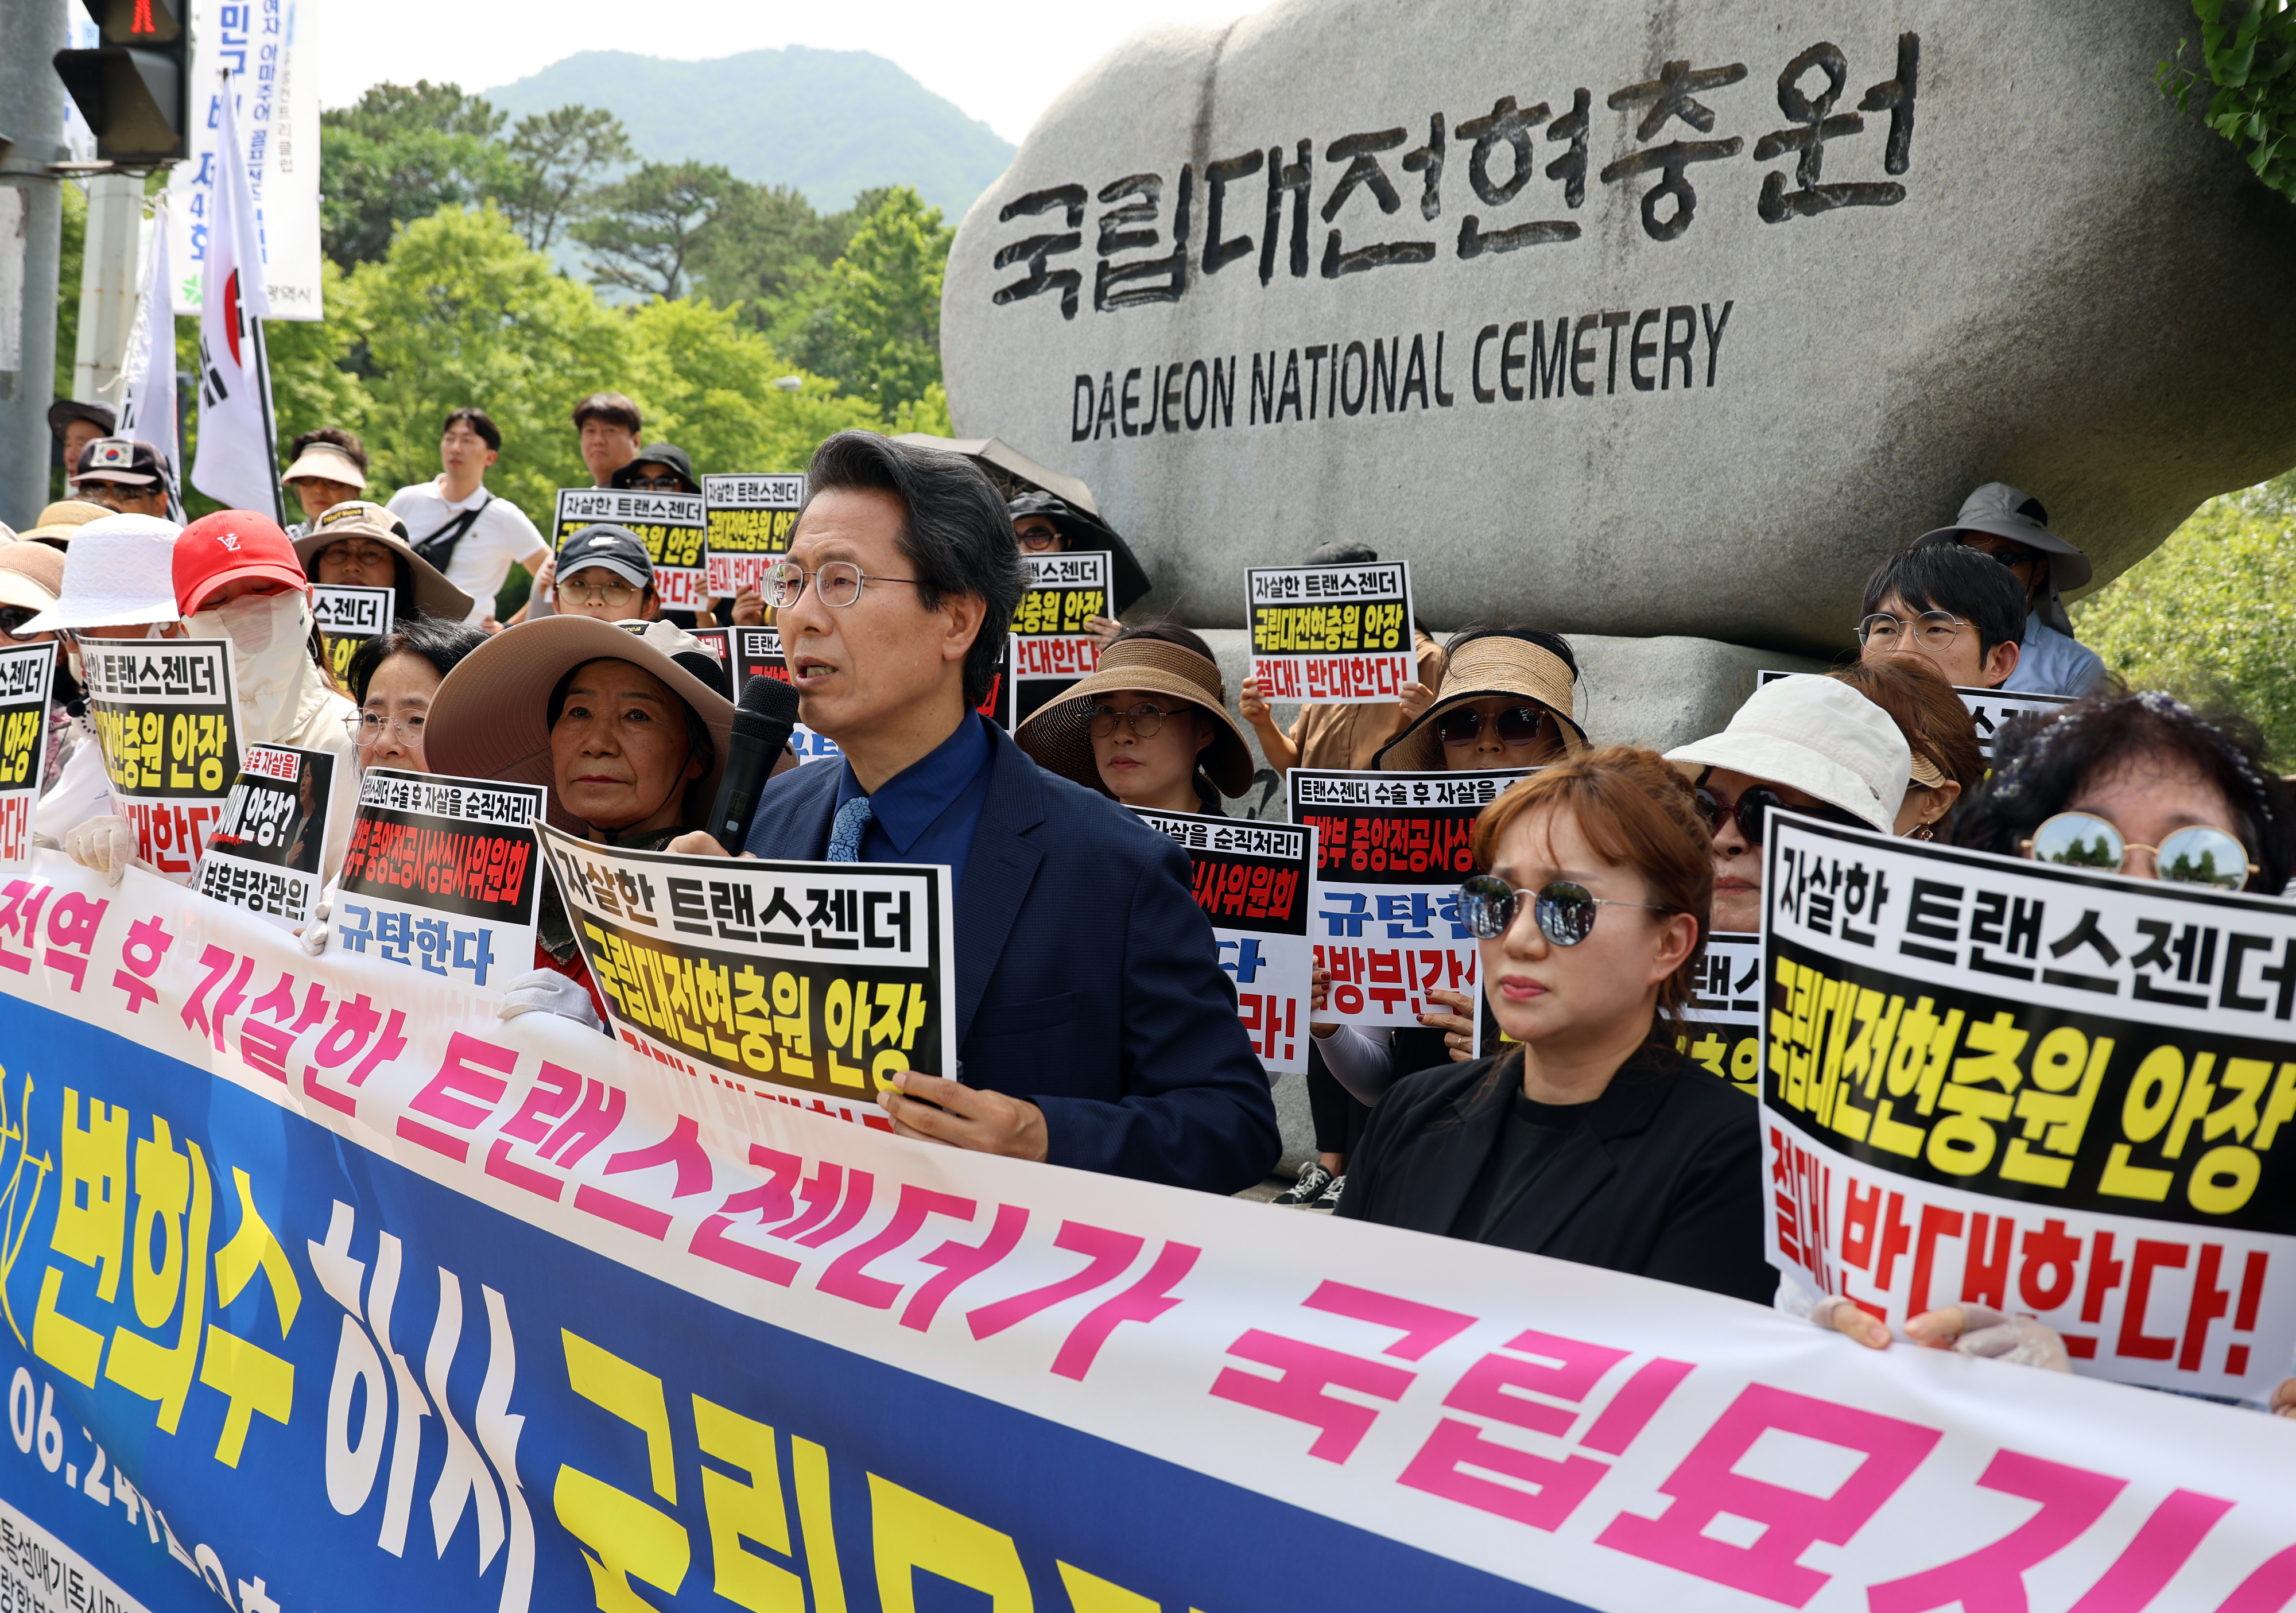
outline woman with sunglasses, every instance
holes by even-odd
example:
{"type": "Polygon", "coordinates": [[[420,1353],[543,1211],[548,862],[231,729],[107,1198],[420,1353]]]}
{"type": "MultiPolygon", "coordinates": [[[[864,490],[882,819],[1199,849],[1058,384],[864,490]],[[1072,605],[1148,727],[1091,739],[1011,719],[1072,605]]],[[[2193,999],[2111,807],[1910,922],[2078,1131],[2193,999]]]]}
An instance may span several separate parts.
{"type": "Polygon", "coordinates": [[[1713,876],[1712,928],[1718,932],[1754,933],[1759,929],[1766,814],[1775,806],[1884,834],[1892,833],[1913,773],[1912,752],[1904,733],[1886,711],[1847,684],[1829,677],[1799,675],[1763,684],[1734,716],[1723,732],[1668,753],[1665,758],[1693,781],[1695,808],[1709,828],[1713,876]]]}
{"type": "Polygon", "coordinates": [[[1460,889],[1461,918],[1480,938],[1486,988],[1512,1046],[1466,1065],[1446,1065],[1404,1078],[1380,1102],[1351,1166],[1339,1215],[1474,1240],[1769,1303],[1777,1281],[1763,1254],[1759,1127],[1752,1101],[1675,1051],[1703,946],[1713,873],[1689,786],[1652,751],[1614,748],[1563,757],[1512,788],[1481,813],[1473,843],[1477,872],[1460,889]]]}

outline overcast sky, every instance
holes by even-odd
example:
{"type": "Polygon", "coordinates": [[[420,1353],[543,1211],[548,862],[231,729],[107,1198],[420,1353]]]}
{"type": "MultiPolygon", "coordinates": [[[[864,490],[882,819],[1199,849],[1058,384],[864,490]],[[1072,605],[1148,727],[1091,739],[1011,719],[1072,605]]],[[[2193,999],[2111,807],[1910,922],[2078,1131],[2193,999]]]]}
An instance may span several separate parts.
{"type": "Polygon", "coordinates": [[[529,76],[552,62],[586,50],[620,50],[672,58],[700,59],[792,45],[872,51],[889,57],[925,85],[1016,144],[1058,92],[1109,49],[1134,32],[1160,22],[1218,22],[1259,9],[1267,0],[1141,0],[1104,8],[1071,0],[840,0],[834,4],[771,0],[685,0],[653,5],[611,0],[322,0],[319,37],[322,104],[347,105],[374,83],[429,78],[480,91],[529,76]]]}

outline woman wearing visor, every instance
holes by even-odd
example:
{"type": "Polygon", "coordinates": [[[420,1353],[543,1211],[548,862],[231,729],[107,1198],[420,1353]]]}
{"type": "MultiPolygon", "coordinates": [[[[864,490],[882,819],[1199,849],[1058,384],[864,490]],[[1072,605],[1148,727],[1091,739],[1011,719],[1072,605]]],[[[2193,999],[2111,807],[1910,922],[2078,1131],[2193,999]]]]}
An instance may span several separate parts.
{"type": "Polygon", "coordinates": [[[1675,1051],[1706,933],[1713,868],[1689,784],[1652,751],[1614,747],[1557,759],[1483,809],[1474,837],[1475,873],[1460,889],[1461,918],[1480,938],[1483,979],[1499,1026],[1514,1044],[1469,1063],[1439,1066],[1403,1078],[1381,1101],[1351,1163],[1339,1216],[1488,1243],[1768,1304],[1778,1283],[1763,1254],[1759,1134],[1753,1101],[1675,1051]]]}

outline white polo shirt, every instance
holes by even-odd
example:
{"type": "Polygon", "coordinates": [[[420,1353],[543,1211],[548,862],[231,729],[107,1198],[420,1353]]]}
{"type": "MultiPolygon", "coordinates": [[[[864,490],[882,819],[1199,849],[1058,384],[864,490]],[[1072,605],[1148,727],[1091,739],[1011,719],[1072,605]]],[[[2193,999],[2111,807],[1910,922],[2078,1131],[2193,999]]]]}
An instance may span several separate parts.
{"type": "Polygon", "coordinates": [[[410,542],[416,549],[483,500],[485,505],[456,547],[446,573],[449,581],[472,597],[475,602],[467,620],[474,626],[490,614],[512,562],[526,563],[532,569],[548,551],[548,544],[526,514],[510,501],[489,495],[483,486],[465,500],[450,501],[444,495],[439,477],[429,481],[403,487],[391,495],[387,507],[406,523],[410,542]]]}

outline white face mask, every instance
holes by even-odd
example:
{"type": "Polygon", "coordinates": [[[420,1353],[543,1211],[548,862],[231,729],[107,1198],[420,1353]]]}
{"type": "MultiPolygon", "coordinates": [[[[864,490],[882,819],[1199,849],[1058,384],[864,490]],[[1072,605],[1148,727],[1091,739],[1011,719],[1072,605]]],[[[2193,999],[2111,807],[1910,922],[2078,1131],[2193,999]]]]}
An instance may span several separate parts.
{"type": "Polygon", "coordinates": [[[268,741],[283,720],[291,716],[304,667],[310,665],[308,641],[312,621],[308,596],[299,589],[269,595],[244,595],[221,606],[196,613],[188,619],[195,637],[228,638],[234,647],[234,667],[242,704],[248,708],[258,731],[243,736],[242,740],[268,741]]]}

